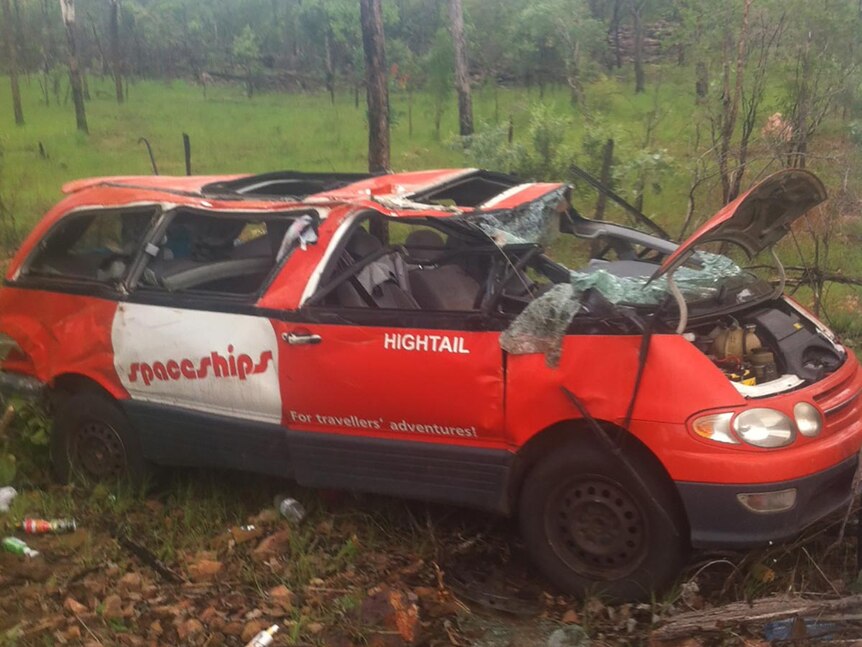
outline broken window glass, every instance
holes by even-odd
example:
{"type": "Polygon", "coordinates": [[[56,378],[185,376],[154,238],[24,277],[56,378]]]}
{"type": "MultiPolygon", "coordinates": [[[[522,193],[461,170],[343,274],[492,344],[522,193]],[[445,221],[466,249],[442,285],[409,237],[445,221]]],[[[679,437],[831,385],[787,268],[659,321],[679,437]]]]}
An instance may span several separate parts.
{"type": "MultiPolygon", "coordinates": [[[[597,290],[609,303],[633,305],[658,305],[668,296],[668,281],[666,276],[651,282],[648,277],[619,277],[601,269],[594,272],[570,271],[570,282],[559,284],[531,302],[503,333],[500,340],[501,348],[512,354],[544,353],[549,367],[556,367],[559,362],[563,338],[572,321],[579,311],[583,294],[589,289],[597,290]]],[[[727,257],[702,252],[694,256],[700,267],[681,267],[674,272],[673,279],[687,301],[697,301],[717,295],[725,279],[742,273],[741,269],[727,257]]]]}
{"type": "Polygon", "coordinates": [[[512,209],[478,212],[457,216],[452,219],[469,223],[479,228],[498,245],[533,243],[546,244],[551,235],[556,232],[560,213],[565,211],[568,206],[566,195],[568,187],[562,186],[535,200],[512,209]]]}

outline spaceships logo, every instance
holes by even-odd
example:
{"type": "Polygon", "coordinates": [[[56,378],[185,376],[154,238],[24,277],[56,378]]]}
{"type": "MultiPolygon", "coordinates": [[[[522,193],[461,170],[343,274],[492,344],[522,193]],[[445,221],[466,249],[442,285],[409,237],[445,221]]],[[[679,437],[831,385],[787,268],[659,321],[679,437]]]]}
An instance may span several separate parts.
{"type": "Polygon", "coordinates": [[[141,381],[147,386],[156,381],[200,380],[211,376],[217,378],[237,378],[244,382],[249,375],[265,373],[273,359],[273,353],[269,350],[261,352],[257,361],[247,354],[234,355],[234,345],[228,345],[227,357],[215,351],[206,356],[195,359],[189,358],[171,359],[149,363],[137,362],[130,365],[128,377],[130,383],[141,381]]]}

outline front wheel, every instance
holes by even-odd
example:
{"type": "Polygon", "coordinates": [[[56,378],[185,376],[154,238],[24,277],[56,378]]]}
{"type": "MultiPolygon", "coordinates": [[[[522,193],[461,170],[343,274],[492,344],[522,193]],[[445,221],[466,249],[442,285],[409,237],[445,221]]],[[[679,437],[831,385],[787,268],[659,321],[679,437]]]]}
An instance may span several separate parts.
{"type": "Polygon", "coordinates": [[[104,394],[83,391],[68,396],[55,411],[51,442],[51,457],[55,473],[60,481],[65,482],[76,479],[91,483],[97,482],[108,483],[124,482],[137,486],[143,485],[150,476],[150,464],[144,460],[135,430],[114,401],[104,394]]]}
{"type": "Polygon", "coordinates": [[[641,478],[636,478],[621,459],[589,443],[573,443],[557,449],[529,473],[520,497],[519,518],[521,530],[529,553],[542,572],[555,584],[564,590],[580,595],[596,594],[620,601],[647,599],[654,592],[663,590],[672,582],[685,562],[689,548],[686,527],[670,481],[650,456],[641,456],[645,451],[629,452],[628,459],[641,478]]]}

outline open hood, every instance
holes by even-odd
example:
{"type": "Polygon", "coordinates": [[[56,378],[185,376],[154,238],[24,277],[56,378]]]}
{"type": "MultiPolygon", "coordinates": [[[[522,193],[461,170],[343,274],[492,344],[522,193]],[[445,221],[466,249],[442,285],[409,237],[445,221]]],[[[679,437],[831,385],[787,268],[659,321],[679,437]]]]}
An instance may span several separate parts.
{"type": "Polygon", "coordinates": [[[714,241],[734,243],[741,246],[751,258],[769,248],[785,236],[795,220],[826,199],[826,191],[821,181],[810,172],[794,169],[788,169],[771,175],[728,204],[679,246],[676,251],[667,257],[653,277],[654,279],[675,269],[684,263],[698,246],[714,241]]]}

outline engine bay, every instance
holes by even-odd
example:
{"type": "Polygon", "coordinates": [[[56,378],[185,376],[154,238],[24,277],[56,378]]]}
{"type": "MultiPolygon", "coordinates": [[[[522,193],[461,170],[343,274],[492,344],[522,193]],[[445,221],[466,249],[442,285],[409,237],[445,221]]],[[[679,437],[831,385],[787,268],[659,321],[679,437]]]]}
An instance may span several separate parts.
{"type": "Polygon", "coordinates": [[[838,369],[846,358],[846,352],[826,330],[818,326],[789,302],[782,299],[765,306],[733,316],[725,314],[719,321],[692,327],[685,333],[685,337],[707,356],[725,375],[742,395],[749,397],[763,397],[815,382],[838,369]]]}

